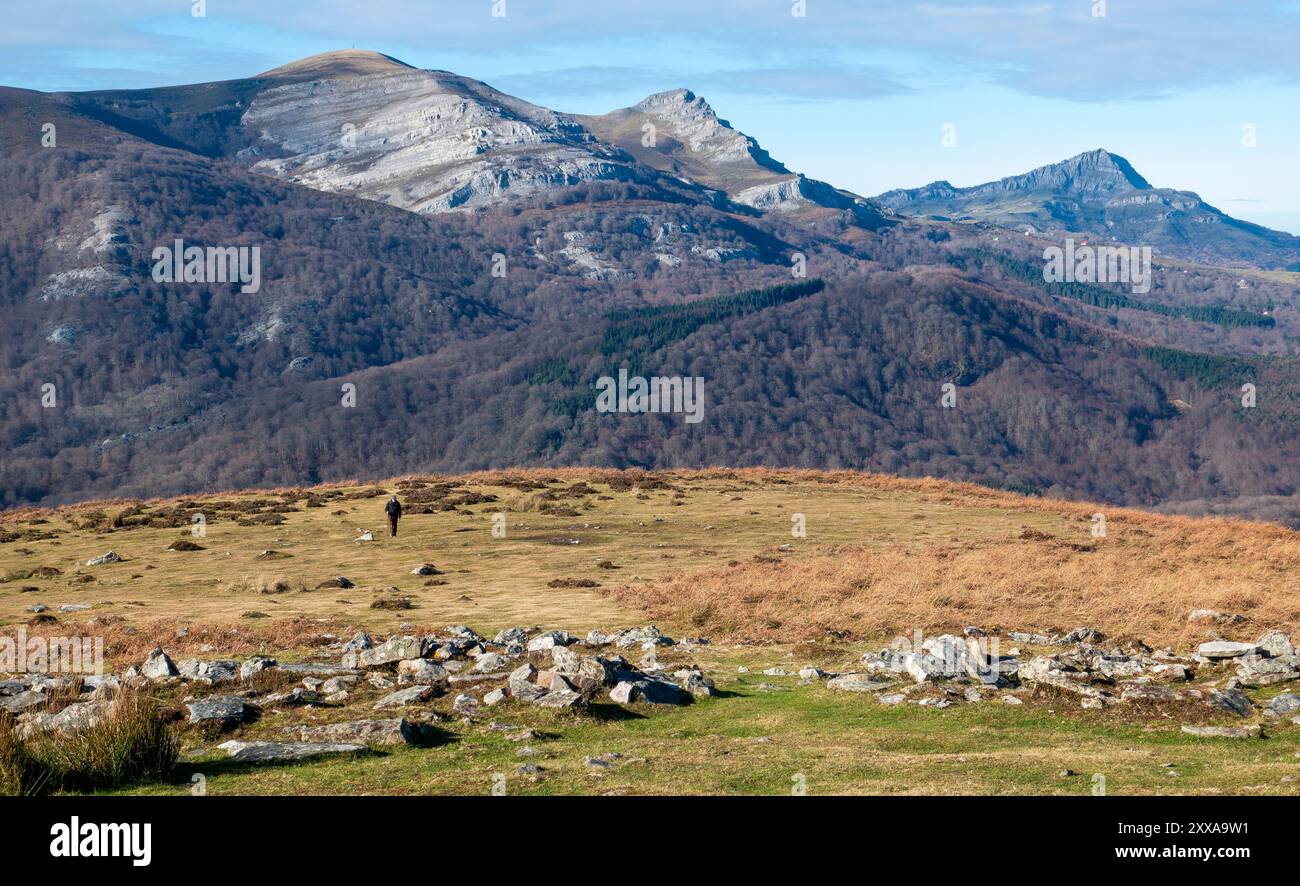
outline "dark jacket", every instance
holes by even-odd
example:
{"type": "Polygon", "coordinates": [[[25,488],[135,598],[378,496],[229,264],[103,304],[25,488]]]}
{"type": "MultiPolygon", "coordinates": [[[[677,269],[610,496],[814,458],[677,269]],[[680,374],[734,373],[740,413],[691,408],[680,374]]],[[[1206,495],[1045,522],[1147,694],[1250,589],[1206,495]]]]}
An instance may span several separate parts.
{"type": "Polygon", "coordinates": [[[385,507],[385,511],[389,518],[395,520],[401,516],[401,507],[400,503],[394,500],[390,500],[385,507]]]}

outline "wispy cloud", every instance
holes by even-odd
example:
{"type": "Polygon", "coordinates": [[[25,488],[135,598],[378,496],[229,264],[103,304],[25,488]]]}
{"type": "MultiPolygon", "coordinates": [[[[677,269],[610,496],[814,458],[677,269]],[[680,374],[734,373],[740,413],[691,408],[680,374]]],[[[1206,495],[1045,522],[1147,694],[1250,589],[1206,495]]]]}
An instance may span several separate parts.
{"type": "Polygon", "coordinates": [[[1098,0],[1022,2],[807,0],[807,18],[794,18],[789,0],[657,0],[653,3],[592,3],[587,0],[507,0],[507,16],[494,19],[491,0],[322,0],[305,5],[245,0],[209,1],[205,19],[192,18],[188,0],[47,0],[7,8],[0,71],[5,84],[50,83],[54,64],[68,81],[89,82],[130,53],[131,69],[170,72],[172,83],[250,74],[232,68],[244,58],[266,67],[283,62],[285,50],[317,51],[355,44],[409,56],[422,65],[445,67],[440,58],[473,55],[488,72],[495,66],[506,78],[528,73],[558,78],[548,89],[559,95],[615,58],[623,72],[648,85],[656,79],[656,47],[672,50],[674,79],[706,85],[708,77],[756,95],[804,100],[841,96],[872,97],[927,86],[927,69],[958,70],[965,81],[996,83],[1023,93],[1084,102],[1159,98],[1200,88],[1251,83],[1300,83],[1300,54],[1294,51],[1300,8],[1294,0],[1254,0],[1239,5],[1215,0],[1109,0],[1104,17],[1093,15],[1098,0]],[[883,53],[908,60],[899,71],[882,69],[872,58],[883,53]],[[221,53],[194,52],[196,43],[225,50],[221,53]],[[552,64],[571,56],[573,66],[552,64]]]}
{"type": "Polygon", "coordinates": [[[604,94],[636,92],[647,94],[682,87],[705,94],[715,91],[805,102],[876,98],[908,93],[912,89],[879,69],[862,66],[842,66],[743,68],[686,73],[675,69],[593,65],[539,71],[493,78],[493,86],[508,92],[538,95],[539,91],[548,99],[561,99],[604,94]]]}

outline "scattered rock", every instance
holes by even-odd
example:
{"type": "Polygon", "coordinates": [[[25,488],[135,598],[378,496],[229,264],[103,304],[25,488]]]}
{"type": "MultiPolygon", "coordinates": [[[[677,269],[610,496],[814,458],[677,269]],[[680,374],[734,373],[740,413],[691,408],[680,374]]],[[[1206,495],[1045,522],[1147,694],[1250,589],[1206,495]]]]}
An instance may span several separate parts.
{"type": "Polygon", "coordinates": [[[508,679],[507,686],[511,697],[523,701],[534,701],[546,694],[546,690],[535,683],[537,672],[535,667],[530,663],[525,663],[511,673],[508,679]]]}
{"type": "Polygon", "coordinates": [[[357,753],[366,751],[366,745],[351,743],[296,742],[248,741],[230,740],[221,744],[218,748],[225,751],[231,759],[237,762],[254,763],[277,762],[303,759],[327,755],[357,753]]]}
{"type": "Polygon", "coordinates": [[[831,690],[854,692],[875,692],[888,687],[890,683],[886,681],[873,680],[869,675],[852,673],[840,675],[829,680],[826,687],[831,690]]]}
{"type": "Polygon", "coordinates": [[[1169,687],[1150,683],[1131,683],[1125,684],[1121,692],[1120,699],[1125,702],[1140,701],[1163,703],[1177,700],[1179,696],[1177,692],[1169,687]]]}
{"type": "Polygon", "coordinates": [[[160,647],[156,648],[149,654],[140,669],[141,675],[146,678],[156,680],[170,677],[179,676],[179,672],[174,663],[160,647]]]}
{"type": "Polygon", "coordinates": [[[430,651],[427,642],[419,638],[408,636],[394,636],[378,646],[345,652],[342,663],[346,668],[367,667],[375,667],[407,660],[423,658],[430,651]]]}
{"type": "Polygon", "coordinates": [[[188,659],[179,663],[177,667],[181,676],[193,681],[211,685],[221,682],[231,681],[237,679],[240,673],[240,666],[237,662],[228,660],[202,661],[195,659],[188,659]]]}
{"type": "Polygon", "coordinates": [[[558,646],[568,646],[575,642],[577,638],[565,631],[559,630],[545,632],[529,641],[527,645],[527,651],[542,651],[552,649],[558,646]]]}
{"type": "Polygon", "coordinates": [[[1300,677],[1300,672],[1292,662],[1297,660],[1291,655],[1275,658],[1267,658],[1254,654],[1238,657],[1236,661],[1238,677],[1243,685],[1257,687],[1292,681],[1300,677]]]}
{"type": "Polygon", "coordinates": [[[294,707],[320,704],[321,699],[320,693],[312,689],[302,687],[298,687],[286,692],[272,694],[265,697],[263,701],[265,706],[283,706],[294,707]]]}
{"type": "Polygon", "coordinates": [[[1290,636],[1282,631],[1273,630],[1264,634],[1257,642],[1259,649],[1265,654],[1271,657],[1279,657],[1292,656],[1296,654],[1296,650],[1292,643],[1290,636]]]}
{"type": "Polygon", "coordinates": [[[357,652],[373,648],[373,642],[371,636],[364,631],[358,631],[353,636],[343,647],[343,652],[357,652]]]}
{"type": "Polygon", "coordinates": [[[1181,727],[1182,732],[1199,737],[1241,739],[1258,737],[1261,729],[1258,725],[1246,727],[1200,726],[1185,725],[1181,727]]]}
{"type": "Polygon", "coordinates": [[[493,652],[489,652],[481,655],[477,658],[471,670],[477,673],[491,673],[499,671],[508,666],[510,660],[507,656],[493,652]]]}
{"type": "Polygon", "coordinates": [[[680,705],[686,703],[690,697],[681,687],[667,681],[655,679],[643,679],[639,680],[619,682],[610,693],[611,700],[620,703],[630,703],[638,701],[654,704],[680,705]]]}
{"type": "Polygon", "coordinates": [[[353,689],[359,681],[358,677],[354,675],[342,675],[327,679],[319,686],[319,691],[327,695],[333,695],[341,692],[345,692],[353,689]]]}
{"type": "Polygon", "coordinates": [[[45,703],[48,699],[42,691],[28,690],[9,696],[0,697],[0,709],[12,714],[16,714],[45,703]]]}
{"type": "Polygon", "coordinates": [[[376,702],[374,706],[375,709],[412,705],[424,702],[431,698],[435,693],[435,687],[428,685],[416,685],[399,690],[388,695],[376,702]]]}
{"type": "Polygon", "coordinates": [[[1214,706],[1243,717],[1249,716],[1253,710],[1253,704],[1245,693],[1239,689],[1233,688],[1221,692],[1217,691],[1212,693],[1209,703],[1214,706]]]}
{"type": "Polygon", "coordinates": [[[447,670],[442,666],[432,661],[425,659],[409,659],[398,662],[397,672],[399,684],[423,684],[428,685],[447,684],[449,677],[447,670]]]}
{"type": "Polygon", "coordinates": [[[338,743],[389,746],[426,744],[434,739],[436,731],[429,725],[396,719],[366,719],[316,726],[288,727],[285,731],[298,737],[299,741],[311,743],[338,743]]]}
{"type": "Polygon", "coordinates": [[[99,701],[73,702],[57,713],[33,712],[23,714],[16,729],[18,737],[25,740],[39,733],[51,731],[70,733],[82,730],[100,723],[108,710],[108,705],[99,701]]]}
{"type": "Polygon", "coordinates": [[[585,703],[585,699],[581,693],[568,689],[562,688],[560,689],[553,689],[535,700],[534,703],[542,707],[559,708],[571,708],[585,703]]]}
{"type": "Polygon", "coordinates": [[[1268,709],[1269,710],[1282,715],[1294,713],[1300,710],[1300,695],[1289,693],[1284,693],[1275,697],[1269,702],[1268,709]]]}
{"type": "Polygon", "coordinates": [[[239,675],[241,679],[248,680],[258,673],[267,670],[276,668],[278,663],[275,659],[262,656],[253,656],[245,661],[239,668],[239,675]]]}
{"type": "Polygon", "coordinates": [[[237,726],[246,719],[247,709],[243,699],[236,696],[225,695],[198,699],[185,705],[189,712],[189,721],[194,724],[215,726],[222,729],[228,729],[237,726]]]}
{"type": "Polygon", "coordinates": [[[1218,660],[1237,657],[1258,652],[1259,647],[1254,644],[1218,640],[1201,644],[1197,650],[1197,654],[1207,659],[1218,660]]]}

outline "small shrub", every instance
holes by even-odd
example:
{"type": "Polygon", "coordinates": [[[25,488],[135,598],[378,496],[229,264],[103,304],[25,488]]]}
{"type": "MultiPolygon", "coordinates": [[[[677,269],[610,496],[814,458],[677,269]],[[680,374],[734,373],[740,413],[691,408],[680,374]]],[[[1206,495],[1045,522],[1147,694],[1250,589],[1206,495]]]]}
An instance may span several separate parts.
{"type": "Polygon", "coordinates": [[[408,610],[414,608],[410,597],[386,598],[381,597],[374,600],[370,605],[370,609],[383,610],[408,610]]]}

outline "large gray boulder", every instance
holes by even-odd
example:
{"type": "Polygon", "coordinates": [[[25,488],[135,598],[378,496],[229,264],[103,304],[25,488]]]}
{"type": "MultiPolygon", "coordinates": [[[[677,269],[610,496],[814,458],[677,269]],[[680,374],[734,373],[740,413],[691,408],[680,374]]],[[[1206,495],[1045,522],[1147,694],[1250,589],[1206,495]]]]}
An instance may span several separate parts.
{"type": "Polygon", "coordinates": [[[546,690],[536,684],[537,670],[531,663],[525,663],[510,674],[507,683],[507,687],[512,698],[523,701],[534,701],[546,694],[546,690]]]}
{"type": "Polygon", "coordinates": [[[1241,689],[1233,688],[1222,691],[1214,691],[1209,700],[1209,704],[1242,717],[1250,716],[1254,707],[1248,696],[1241,689]]]}
{"type": "Polygon", "coordinates": [[[533,701],[537,706],[555,708],[572,708],[584,704],[584,696],[580,693],[568,688],[559,688],[551,690],[533,701]]]}
{"type": "Polygon", "coordinates": [[[285,732],[295,735],[300,741],[310,743],[339,743],[389,746],[422,744],[427,740],[431,731],[425,724],[411,723],[404,718],[387,719],[366,719],[316,726],[288,727],[285,732]]]}
{"type": "Polygon", "coordinates": [[[238,662],[227,660],[203,661],[195,659],[188,659],[178,663],[177,668],[181,676],[187,679],[209,685],[234,680],[240,675],[240,666],[238,662]]]}
{"type": "Polygon", "coordinates": [[[350,650],[344,654],[342,663],[344,667],[352,668],[361,667],[367,668],[377,667],[405,660],[424,658],[430,650],[428,639],[409,636],[393,636],[383,643],[368,649],[350,650]]]}
{"type": "Polygon", "coordinates": [[[17,727],[18,738],[27,739],[38,733],[50,731],[69,733],[83,730],[102,722],[110,706],[97,701],[74,702],[56,713],[34,712],[24,714],[17,727]]]}
{"type": "Polygon", "coordinates": [[[26,690],[15,695],[0,697],[0,709],[12,714],[16,714],[41,705],[47,701],[47,696],[43,692],[32,690],[26,690]]]}
{"type": "Polygon", "coordinates": [[[159,647],[155,647],[146,658],[140,669],[141,675],[146,678],[153,680],[163,679],[180,675],[179,671],[168,655],[159,647]]]}
{"type": "Polygon", "coordinates": [[[362,672],[355,668],[350,668],[332,664],[304,662],[278,665],[278,670],[285,673],[303,677],[312,676],[316,677],[351,676],[357,676],[362,672]]]}
{"type": "Polygon", "coordinates": [[[528,631],[524,628],[520,627],[516,627],[500,631],[493,639],[494,644],[502,646],[508,646],[522,644],[527,640],[528,631]]]}
{"type": "Polygon", "coordinates": [[[613,684],[611,667],[602,659],[592,656],[584,656],[566,647],[558,646],[552,649],[553,672],[563,675],[580,684],[579,689],[586,687],[594,689],[613,684]]]}
{"type": "Polygon", "coordinates": [[[1259,647],[1255,644],[1219,640],[1203,643],[1197,648],[1197,654],[1207,659],[1218,660],[1238,657],[1255,653],[1259,651],[1259,647]]]}
{"type": "Polygon", "coordinates": [[[645,626],[620,631],[613,635],[613,641],[615,645],[621,648],[641,647],[667,645],[673,645],[673,641],[667,637],[655,626],[645,626]]]}
{"type": "Polygon", "coordinates": [[[194,724],[214,727],[222,729],[232,728],[243,722],[248,711],[243,700],[236,696],[225,695],[198,699],[185,705],[189,712],[189,721],[194,724]]]}
{"type": "Polygon", "coordinates": [[[332,677],[324,681],[319,688],[320,692],[325,695],[333,695],[340,692],[345,692],[354,689],[359,681],[358,677],[354,675],[342,675],[340,676],[332,677]]]}
{"type": "Polygon", "coordinates": [[[290,761],[322,756],[363,752],[367,750],[364,744],[350,743],[296,742],[249,741],[230,740],[217,746],[225,751],[233,761],[247,763],[258,763],[290,761]]]}
{"type": "MultiPolygon", "coordinates": [[[[357,631],[353,636],[343,647],[343,652],[358,652],[363,650],[372,648],[374,644],[370,635],[364,631],[357,631]]],[[[341,584],[340,587],[345,587],[341,584]]]]}
{"type": "Polygon", "coordinates": [[[1281,631],[1273,630],[1266,633],[1259,639],[1257,644],[1262,652],[1271,657],[1291,656],[1296,654],[1296,650],[1289,635],[1281,631]]]}
{"type": "Polygon", "coordinates": [[[375,703],[374,708],[379,709],[419,704],[428,700],[434,696],[436,691],[433,685],[416,685],[399,690],[386,696],[375,703]]]}
{"type": "Polygon", "coordinates": [[[487,652],[478,656],[470,671],[477,673],[491,673],[503,670],[509,663],[509,657],[495,652],[487,652]]]}
{"type": "Polygon", "coordinates": [[[1270,702],[1267,709],[1275,713],[1284,715],[1294,713],[1300,710],[1300,695],[1292,693],[1284,693],[1274,697],[1270,702]]]}
{"type": "Polygon", "coordinates": [[[827,684],[827,688],[834,691],[857,692],[873,692],[887,688],[891,685],[888,681],[877,680],[866,674],[851,673],[837,676],[830,679],[827,684]]]}
{"type": "Polygon", "coordinates": [[[398,682],[404,684],[444,685],[448,683],[449,674],[444,667],[430,660],[417,658],[400,661],[397,668],[398,682]]]}
{"type": "Polygon", "coordinates": [[[1121,701],[1130,702],[1147,702],[1164,703],[1177,700],[1179,696],[1177,691],[1167,686],[1153,683],[1130,683],[1122,685],[1120,697],[1121,701]]]}
{"type": "Polygon", "coordinates": [[[277,667],[277,660],[261,656],[253,656],[245,661],[240,667],[239,672],[240,678],[246,680],[250,679],[257,674],[265,670],[273,669],[277,667]]]}
{"type": "Polygon", "coordinates": [[[1244,739],[1258,737],[1260,733],[1260,726],[1240,727],[1206,726],[1195,726],[1185,725],[1181,727],[1182,732],[1199,737],[1214,738],[1244,739]]]}
{"type": "Polygon", "coordinates": [[[610,691],[610,699],[619,703],[630,703],[640,701],[652,704],[681,705],[690,701],[690,695],[675,684],[664,680],[647,678],[641,680],[621,682],[610,691]]]}
{"type": "Polygon", "coordinates": [[[713,696],[716,691],[715,683],[696,667],[677,671],[674,676],[682,687],[694,697],[700,698],[713,696]]]}
{"type": "Polygon", "coordinates": [[[1242,684],[1254,687],[1267,686],[1300,678],[1300,671],[1289,661],[1293,656],[1274,658],[1268,658],[1258,655],[1247,655],[1236,659],[1237,674],[1242,684]]]}
{"type": "Polygon", "coordinates": [[[544,651],[552,649],[558,646],[569,646],[578,639],[564,630],[552,630],[539,635],[528,642],[527,651],[544,651]]]}

